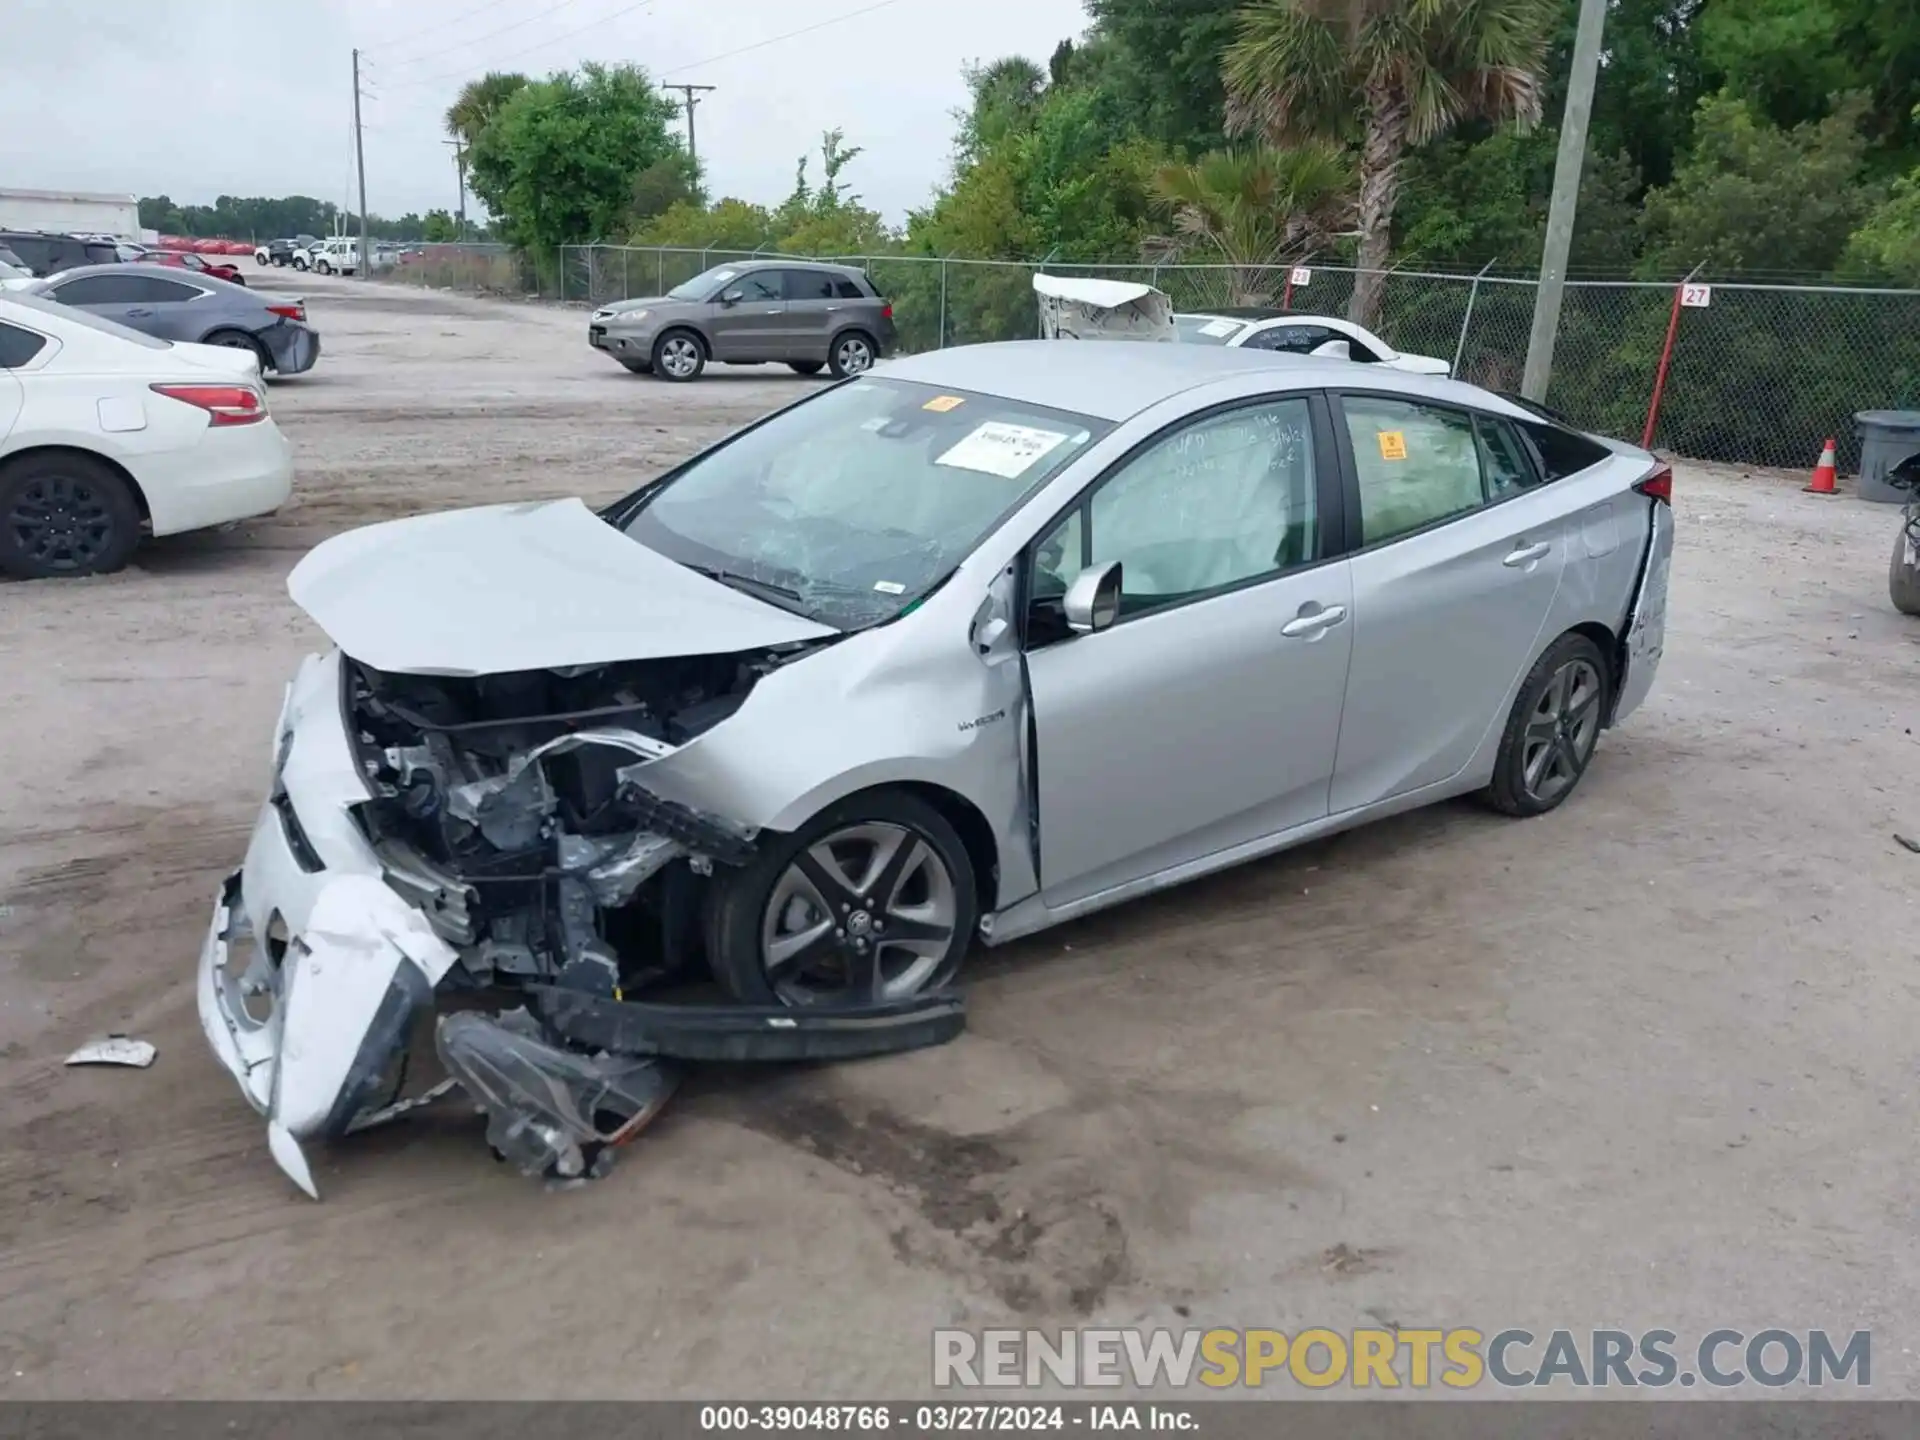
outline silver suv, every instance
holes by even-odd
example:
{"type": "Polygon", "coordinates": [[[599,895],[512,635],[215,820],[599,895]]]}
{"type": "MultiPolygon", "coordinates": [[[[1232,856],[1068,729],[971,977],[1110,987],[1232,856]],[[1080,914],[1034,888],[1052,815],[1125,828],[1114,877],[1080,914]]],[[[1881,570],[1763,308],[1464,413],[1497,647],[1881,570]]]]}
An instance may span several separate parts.
{"type": "Polygon", "coordinates": [[[825,367],[838,379],[865,371],[892,348],[896,337],[891,306],[859,268],[777,259],[724,264],[708,270],[661,296],[621,301],[593,312],[588,341],[636,373],[651,373],[678,383],[698,379],[709,360],[729,364],[787,363],[798,374],[813,375],[825,367]]]}

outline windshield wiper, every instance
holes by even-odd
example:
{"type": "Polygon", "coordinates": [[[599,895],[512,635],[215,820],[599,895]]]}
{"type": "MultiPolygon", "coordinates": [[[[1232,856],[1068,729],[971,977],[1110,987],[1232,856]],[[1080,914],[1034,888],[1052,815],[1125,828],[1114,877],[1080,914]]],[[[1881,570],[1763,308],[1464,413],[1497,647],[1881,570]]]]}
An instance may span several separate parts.
{"type": "Polygon", "coordinates": [[[687,564],[687,568],[707,578],[736,589],[751,588],[775,595],[798,604],[804,604],[804,598],[800,592],[790,587],[733,571],[695,564],[687,564]]]}

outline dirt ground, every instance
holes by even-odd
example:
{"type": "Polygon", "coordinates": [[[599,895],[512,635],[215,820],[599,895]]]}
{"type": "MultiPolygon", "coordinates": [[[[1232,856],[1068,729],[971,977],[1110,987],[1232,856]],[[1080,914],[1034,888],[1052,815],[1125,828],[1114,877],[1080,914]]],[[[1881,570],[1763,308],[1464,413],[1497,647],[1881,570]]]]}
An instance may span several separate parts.
{"type": "Polygon", "coordinates": [[[1006,1323],[1673,1328],[1873,1329],[1875,1395],[1920,1395],[1913,1100],[1920,999],[1920,860],[1892,838],[1920,834],[1920,627],[1886,602],[1892,509],[1802,495],[1792,479],[1681,469],[1670,650],[1651,701],[1604,745],[1574,801],[1524,824],[1449,804],[1200,883],[977,958],[970,1032],[952,1046],[893,1061],[694,1084],[604,1183],[552,1194],[495,1163],[461,1107],[353,1140],[319,1156],[320,1204],[299,1197],[268,1158],[263,1128],[197,1032],[191,977],[217,881],[239,858],[265,783],[282,684],[319,636],[286,598],[283,577],[306,545],[355,523],[460,504],[579,493],[600,501],[809,385],[781,371],[727,372],[685,389],[631,376],[586,348],[582,313],[301,277],[326,353],[314,374],[275,385],[271,404],[299,453],[297,504],[264,524],[152,544],[118,577],[0,588],[0,1393],[19,1397],[914,1395],[929,1385],[932,1326],[1006,1323]],[[63,1069],[72,1045],[113,1030],[153,1039],[160,1058],[147,1072],[63,1069]]]}

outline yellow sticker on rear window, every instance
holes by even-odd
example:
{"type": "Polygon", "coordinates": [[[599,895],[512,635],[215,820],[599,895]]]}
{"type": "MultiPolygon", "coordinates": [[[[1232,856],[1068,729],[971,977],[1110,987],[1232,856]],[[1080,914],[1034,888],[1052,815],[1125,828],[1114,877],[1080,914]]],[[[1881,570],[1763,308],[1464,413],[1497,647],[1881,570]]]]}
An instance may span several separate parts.
{"type": "Polygon", "coordinates": [[[1407,458],[1406,440],[1403,432],[1395,431],[1378,432],[1378,440],[1381,457],[1387,460],[1403,460],[1407,458]]]}
{"type": "Polygon", "coordinates": [[[941,413],[952,411],[965,403],[963,397],[948,395],[939,395],[926,402],[923,406],[923,410],[941,413]]]}

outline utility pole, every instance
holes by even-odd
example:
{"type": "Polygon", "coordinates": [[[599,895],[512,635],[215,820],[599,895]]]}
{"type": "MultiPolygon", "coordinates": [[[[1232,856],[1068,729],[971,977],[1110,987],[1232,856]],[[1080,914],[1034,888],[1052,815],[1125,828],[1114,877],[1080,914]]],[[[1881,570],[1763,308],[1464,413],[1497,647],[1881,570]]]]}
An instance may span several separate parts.
{"type": "Polygon", "coordinates": [[[358,180],[359,238],[359,250],[356,274],[362,281],[370,278],[372,264],[366,198],[363,139],[361,115],[360,52],[356,47],[352,52],[353,74],[353,112],[356,167],[358,180]]]}
{"type": "Polygon", "coordinates": [[[465,162],[463,141],[457,138],[441,142],[454,148],[458,188],[458,201],[456,213],[457,231],[457,239],[463,243],[465,239],[465,162]]]}
{"type": "Polygon", "coordinates": [[[717,87],[709,85],[676,84],[663,87],[683,93],[687,127],[689,156],[693,167],[696,186],[699,182],[699,171],[695,133],[695,109],[700,100],[696,97],[700,94],[713,92],[717,87]]]}
{"type": "Polygon", "coordinates": [[[1537,403],[1544,402],[1553,361],[1590,118],[1596,85],[1607,0],[1581,0],[1567,97],[1560,135],[1542,263],[1522,381],[1522,395],[1537,403]]]}

